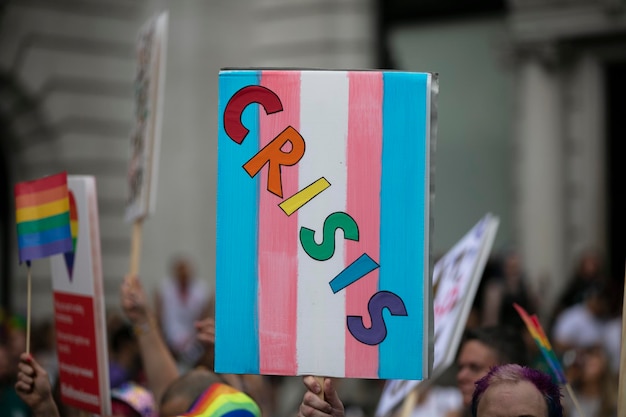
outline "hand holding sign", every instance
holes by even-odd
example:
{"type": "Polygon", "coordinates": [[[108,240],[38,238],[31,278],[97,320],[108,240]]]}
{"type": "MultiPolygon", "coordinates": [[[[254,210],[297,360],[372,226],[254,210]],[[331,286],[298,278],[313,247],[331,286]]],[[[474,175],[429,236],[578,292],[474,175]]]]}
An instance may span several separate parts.
{"type": "Polygon", "coordinates": [[[311,376],[304,376],[303,382],[307,389],[303,397],[302,403],[299,408],[299,412],[298,417],[344,417],[345,413],[343,404],[339,398],[335,389],[333,382],[330,378],[321,378],[321,385],[320,378],[311,376]]]}
{"type": "Polygon", "coordinates": [[[52,390],[48,374],[45,369],[35,361],[30,354],[22,352],[18,366],[17,382],[15,388],[18,395],[29,407],[35,415],[58,416],[58,410],[54,402],[52,395],[52,390]]]}

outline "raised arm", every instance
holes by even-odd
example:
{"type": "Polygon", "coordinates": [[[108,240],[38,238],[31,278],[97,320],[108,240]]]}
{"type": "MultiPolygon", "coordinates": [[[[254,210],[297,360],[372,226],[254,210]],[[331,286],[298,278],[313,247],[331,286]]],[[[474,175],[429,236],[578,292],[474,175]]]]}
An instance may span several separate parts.
{"type": "Polygon", "coordinates": [[[168,386],[178,378],[179,374],[176,364],[160,333],[154,316],[149,309],[146,295],[138,278],[133,276],[126,276],[121,286],[120,295],[122,309],[133,326],[139,345],[148,384],[158,405],[162,396],[168,386]]]}

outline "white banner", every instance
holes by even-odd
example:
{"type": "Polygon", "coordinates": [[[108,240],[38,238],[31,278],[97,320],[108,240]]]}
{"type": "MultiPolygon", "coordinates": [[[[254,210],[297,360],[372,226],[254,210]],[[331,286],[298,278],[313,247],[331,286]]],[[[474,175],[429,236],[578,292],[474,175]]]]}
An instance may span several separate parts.
{"type": "MultiPolygon", "coordinates": [[[[434,265],[432,278],[433,284],[434,352],[432,379],[438,376],[453,364],[480,281],[484,268],[492,247],[499,224],[499,219],[488,213],[449,251],[434,265]]],[[[375,416],[382,417],[387,415],[414,389],[424,381],[389,380],[386,384],[377,408],[375,416]]]]}

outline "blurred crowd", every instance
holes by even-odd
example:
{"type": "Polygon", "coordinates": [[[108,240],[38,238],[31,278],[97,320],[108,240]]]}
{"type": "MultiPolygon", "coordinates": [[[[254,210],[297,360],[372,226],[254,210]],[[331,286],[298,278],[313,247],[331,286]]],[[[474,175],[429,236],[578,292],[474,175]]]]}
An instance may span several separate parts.
{"type": "MultiPolygon", "coordinates": [[[[120,287],[120,309],[109,312],[107,318],[110,380],[115,416],[178,416],[188,412],[200,396],[216,384],[234,389],[251,398],[250,413],[265,417],[283,417],[298,412],[301,417],[350,417],[373,416],[385,381],[363,380],[335,380],[322,387],[314,380],[273,376],[213,374],[212,370],[215,337],[214,298],[207,281],[197,276],[189,259],[179,255],[171,262],[170,271],[151,298],[144,292],[139,277],[127,276],[120,287]],[[323,390],[328,396],[321,400],[318,394],[323,390]]],[[[439,379],[420,386],[416,400],[410,411],[411,417],[429,416],[436,417],[470,415],[475,383],[497,365],[514,363],[544,372],[556,383],[556,379],[513,306],[515,302],[532,314],[545,310],[542,288],[537,288],[525,273],[521,257],[514,249],[492,255],[486,267],[466,327],[455,365],[439,379]]],[[[565,417],[609,417],[617,415],[619,361],[623,296],[623,282],[620,277],[607,277],[601,253],[588,249],[577,259],[558,299],[552,302],[552,314],[541,318],[577,400],[565,391],[561,400],[565,417]]],[[[58,416],[80,416],[79,411],[62,403],[59,390],[59,368],[56,356],[54,326],[51,320],[32,324],[30,355],[26,355],[26,324],[23,316],[3,315],[0,322],[0,415],[9,417],[55,415],[42,413],[55,408],[58,416]]],[[[397,409],[394,414],[408,416],[405,409],[397,409]]]]}

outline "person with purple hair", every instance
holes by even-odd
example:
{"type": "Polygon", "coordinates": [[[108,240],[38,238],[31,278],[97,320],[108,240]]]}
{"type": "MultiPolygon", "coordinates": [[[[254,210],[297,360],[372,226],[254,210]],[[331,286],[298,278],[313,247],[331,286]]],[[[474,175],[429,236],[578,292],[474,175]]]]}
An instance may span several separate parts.
{"type": "Polygon", "coordinates": [[[493,367],[486,375],[476,382],[476,387],[473,395],[471,409],[473,417],[563,417],[563,408],[561,402],[561,394],[559,386],[553,382],[550,376],[538,370],[514,364],[507,364],[493,367]]]}

